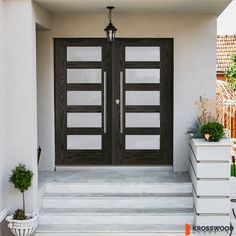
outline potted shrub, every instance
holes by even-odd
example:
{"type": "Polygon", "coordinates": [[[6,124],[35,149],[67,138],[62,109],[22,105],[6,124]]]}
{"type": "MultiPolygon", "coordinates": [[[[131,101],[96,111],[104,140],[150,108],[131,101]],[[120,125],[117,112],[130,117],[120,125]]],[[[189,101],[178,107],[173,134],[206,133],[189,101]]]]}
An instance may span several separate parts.
{"type": "Polygon", "coordinates": [[[25,191],[27,191],[31,185],[33,174],[31,170],[27,169],[25,165],[21,164],[20,164],[14,168],[9,178],[9,182],[13,184],[17,190],[18,189],[21,192],[22,196],[23,208],[21,209],[17,209],[14,214],[7,217],[6,219],[9,223],[8,226],[13,234],[17,236],[23,236],[21,235],[28,236],[32,234],[33,234],[37,226],[37,214],[33,215],[25,213],[25,191]]]}
{"type": "Polygon", "coordinates": [[[197,117],[194,126],[189,131],[192,137],[190,141],[190,176],[194,187],[193,198],[195,213],[195,225],[230,225],[230,169],[231,147],[231,142],[229,138],[224,137],[225,135],[220,108],[216,101],[201,97],[197,105],[197,117]]]}
{"type": "Polygon", "coordinates": [[[204,139],[209,142],[219,142],[222,138],[224,135],[224,129],[223,125],[217,122],[213,121],[202,125],[201,128],[201,134],[204,139]]]}
{"type": "Polygon", "coordinates": [[[226,130],[222,124],[224,121],[222,114],[222,109],[221,105],[222,105],[218,98],[217,100],[214,99],[210,99],[201,96],[199,100],[196,103],[197,112],[197,116],[192,127],[189,129],[187,133],[191,135],[192,138],[203,139],[206,141],[211,142],[219,142],[224,136],[226,137],[228,136],[226,130]]]}

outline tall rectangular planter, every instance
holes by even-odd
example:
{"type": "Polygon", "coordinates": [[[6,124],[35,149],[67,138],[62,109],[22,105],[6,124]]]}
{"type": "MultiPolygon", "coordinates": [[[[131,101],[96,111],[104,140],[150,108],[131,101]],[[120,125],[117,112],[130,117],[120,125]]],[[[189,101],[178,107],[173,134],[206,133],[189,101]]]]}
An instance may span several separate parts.
{"type": "Polygon", "coordinates": [[[218,142],[207,142],[203,139],[191,139],[190,144],[190,174],[193,185],[193,190],[195,217],[195,225],[230,225],[230,172],[231,150],[231,143],[230,139],[223,139],[218,142]]]}

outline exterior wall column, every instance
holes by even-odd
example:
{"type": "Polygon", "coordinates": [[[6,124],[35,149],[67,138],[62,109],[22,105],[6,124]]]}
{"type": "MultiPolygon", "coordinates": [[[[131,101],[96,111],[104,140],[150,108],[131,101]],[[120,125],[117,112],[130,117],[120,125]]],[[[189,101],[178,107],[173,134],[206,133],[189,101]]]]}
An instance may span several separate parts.
{"type": "MultiPolygon", "coordinates": [[[[1,222],[5,216],[5,211],[6,213],[4,202],[4,191],[3,186],[4,178],[4,172],[5,152],[5,115],[3,111],[4,111],[5,107],[5,84],[4,63],[4,24],[3,26],[4,16],[3,18],[4,5],[3,0],[0,0],[0,112],[0,163],[0,224],[2,223],[1,222]]],[[[1,235],[1,231],[0,229],[0,233],[1,235]]]]}
{"type": "MultiPolygon", "coordinates": [[[[5,99],[5,110],[6,148],[5,159],[6,161],[5,176],[9,176],[11,169],[15,167],[18,163],[23,163],[34,172],[32,187],[26,193],[26,211],[29,212],[37,210],[38,183],[37,158],[37,110],[36,77],[36,28],[34,20],[31,0],[9,0],[5,2],[4,16],[5,22],[5,74],[6,78],[5,99]]],[[[22,199],[21,195],[6,179],[4,189],[5,196],[7,204],[12,212],[16,208],[22,207],[22,199]]]]}
{"type": "Polygon", "coordinates": [[[53,40],[51,37],[51,32],[48,30],[42,30],[44,31],[37,30],[36,38],[37,44],[37,92],[38,132],[38,145],[42,148],[42,152],[39,164],[39,170],[50,171],[54,171],[55,161],[55,139],[54,135],[55,131],[54,124],[54,77],[53,70],[54,66],[53,53],[53,40]]]}

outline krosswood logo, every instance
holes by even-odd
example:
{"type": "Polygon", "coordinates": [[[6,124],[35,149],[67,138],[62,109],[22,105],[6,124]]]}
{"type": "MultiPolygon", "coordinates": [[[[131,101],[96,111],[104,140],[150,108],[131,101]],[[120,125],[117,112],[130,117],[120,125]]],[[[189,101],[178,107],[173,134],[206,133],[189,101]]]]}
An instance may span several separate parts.
{"type": "Polygon", "coordinates": [[[195,225],[185,224],[185,236],[190,236],[191,232],[194,234],[195,233],[209,233],[214,232],[212,233],[221,232],[233,232],[234,228],[234,227],[230,225],[231,226],[201,226],[195,225]]]}

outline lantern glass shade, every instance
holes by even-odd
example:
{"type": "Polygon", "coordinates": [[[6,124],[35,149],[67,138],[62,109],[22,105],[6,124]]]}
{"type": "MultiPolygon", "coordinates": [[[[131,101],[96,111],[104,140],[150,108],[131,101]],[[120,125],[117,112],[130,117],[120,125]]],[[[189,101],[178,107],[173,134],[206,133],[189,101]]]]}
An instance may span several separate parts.
{"type": "Polygon", "coordinates": [[[115,39],[115,35],[117,30],[113,24],[112,23],[108,23],[110,24],[103,30],[105,30],[108,42],[112,43],[112,41],[113,43],[115,39]]]}

